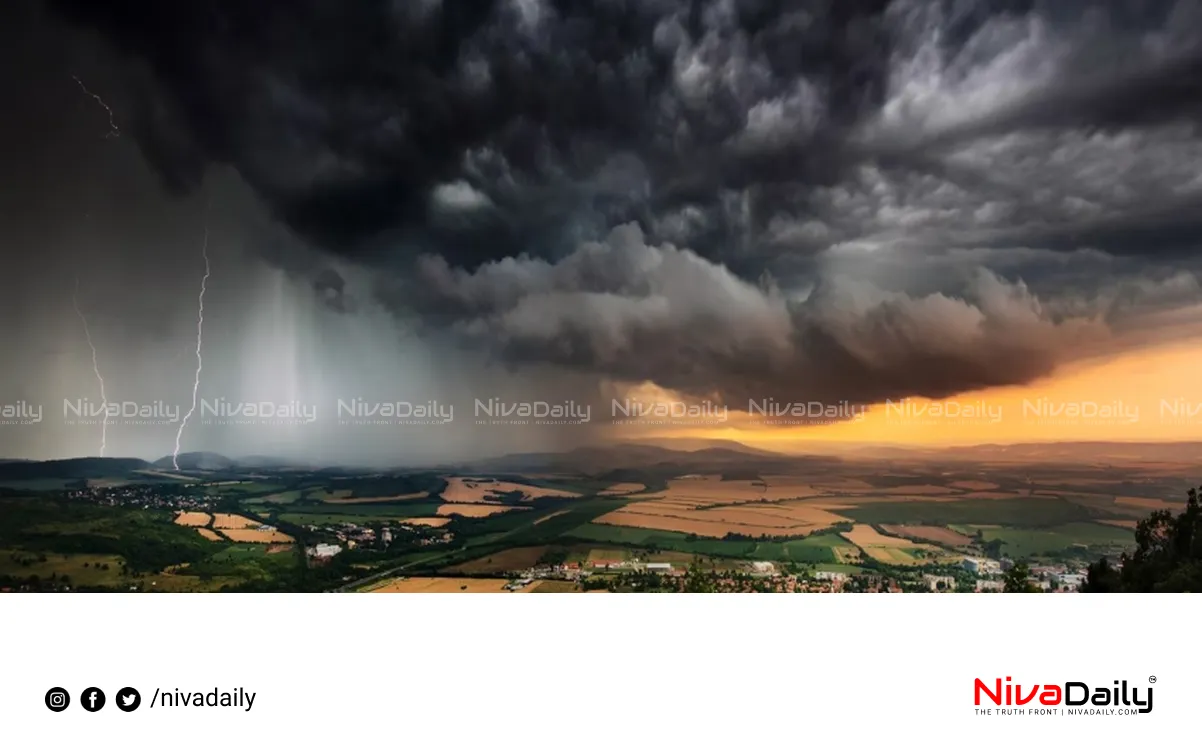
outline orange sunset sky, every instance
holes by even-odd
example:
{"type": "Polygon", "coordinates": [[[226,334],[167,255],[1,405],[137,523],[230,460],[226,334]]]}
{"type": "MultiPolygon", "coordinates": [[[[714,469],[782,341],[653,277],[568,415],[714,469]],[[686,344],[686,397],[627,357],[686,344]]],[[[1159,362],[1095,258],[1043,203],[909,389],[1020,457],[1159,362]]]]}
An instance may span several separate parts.
{"type": "Polygon", "coordinates": [[[883,404],[870,407],[860,420],[819,425],[766,425],[732,406],[726,423],[708,421],[702,425],[623,426],[620,437],[635,439],[647,437],[692,437],[726,439],[776,451],[799,451],[823,442],[932,446],[1061,441],[1177,441],[1202,440],[1202,350],[1196,342],[1182,343],[1130,351],[1118,356],[1066,365],[1050,376],[1026,385],[991,389],[958,395],[940,402],[951,415],[939,416],[939,406],[918,398],[910,398],[908,409],[896,400],[891,408],[883,404]],[[970,408],[975,415],[953,414],[970,408]]]}

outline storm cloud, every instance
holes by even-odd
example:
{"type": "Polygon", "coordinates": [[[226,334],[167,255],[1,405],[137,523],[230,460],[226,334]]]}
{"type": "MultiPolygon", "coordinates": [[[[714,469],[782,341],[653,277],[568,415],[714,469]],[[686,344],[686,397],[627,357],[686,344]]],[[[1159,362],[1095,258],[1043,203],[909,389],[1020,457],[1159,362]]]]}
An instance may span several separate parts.
{"type": "Polygon", "coordinates": [[[638,225],[617,226],[606,241],[587,244],[555,264],[527,256],[485,264],[474,272],[451,268],[443,258],[423,258],[415,285],[423,289],[411,300],[431,318],[438,318],[470,344],[491,347],[501,357],[515,363],[550,363],[592,371],[630,382],[650,381],[686,395],[742,405],[749,399],[814,400],[866,403],[912,395],[940,397],[964,390],[1024,382],[1053,370],[1058,362],[1108,338],[1108,331],[1100,321],[1075,318],[1056,320],[1021,283],[1009,283],[983,268],[970,278],[959,297],[939,293],[917,296],[883,291],[871,284],[838,277],[825,280],[804,298],[790,298],[771,282],[751,283],[685,249],[647,244],[638,225]]]}
{"type": "Polygon", "coordinates": [[[279,265],[303,264],[325,305],[346,313],[372,300],[428,332],[489,354],[518,369],[569,370],[736,402],[748,395],[870,402],[910,395],[937,397],[1040,378],[1069,361],[1140,341],[1162,313],[1197,304],[1202,204],[1202,10],[1191,0],[1140,3],[713,0],[508,0],[162,4],[58,0],[61,16],[109,41],[132,71],[128,94],[139,101],[131,128],[144,155],[173,191],[193,189],[212,165],[231,165],[283,226],[306,244],[305,261],[264,250],[279,265]],[[349,262],[370,272],[372,285],[358,297],[338,270],[349,262]]]}

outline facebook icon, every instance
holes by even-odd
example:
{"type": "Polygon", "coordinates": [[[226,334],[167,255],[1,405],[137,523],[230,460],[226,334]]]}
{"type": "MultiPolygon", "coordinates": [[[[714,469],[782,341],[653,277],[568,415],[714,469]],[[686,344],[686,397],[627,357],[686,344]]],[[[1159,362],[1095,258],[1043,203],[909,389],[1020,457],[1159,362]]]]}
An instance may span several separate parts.
{"type": "Polygon", "coordinates": [[[90,687],[85,689],[81,696],[81,702],[83,706],[87,711],[94,712],[100,710],[105,704],[106,699],[103,691],[96,687],[90,687]]]}

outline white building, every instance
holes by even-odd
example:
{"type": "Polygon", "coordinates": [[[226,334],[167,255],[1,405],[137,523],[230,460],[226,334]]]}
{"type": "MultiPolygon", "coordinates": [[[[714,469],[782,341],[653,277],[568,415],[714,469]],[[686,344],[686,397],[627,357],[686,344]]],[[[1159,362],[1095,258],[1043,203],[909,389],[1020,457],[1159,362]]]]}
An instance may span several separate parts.
{"type": "Polygon", "coordinates": [[[342,546],[335,544],[330,544],[322,543],[308,549],[308,554],[313,557],[320,558],[329,558],[339,554],[342,550],[342,546]]]}
{"type": "Polygon", "coordinates": [[[1057,583],[1061,586],[1069,589],[1078,590],[1084,583],[1086,579],[1086,575],[1078,573],[1063,573],[1055,576],[1057,583]]]}
{"type": "Polygon", "coordinates": [[[999,561],[990,559],[971,557],[966,557],[962,562],[962,567],[967,571],[978,574],[997,574],[1003,572],[999,561]]]}
{"type": "Polygon", "coordinates": [[[941,590],[954,591],[956,587],[956,583],[955,579],[949,576],[944,576],[925,574],[923,579],[929,590],[933,592],[941,590]]]}
{"type": "Polygon", "coordinates": [[[976,592],[1003,592],[1005,585],[1003,581],[989,580],[976,580],[976,592]]]}
{"type": "Polygon", "coordinates": [[[841,582],[847,579],[847,574],[841,572],[831,571],[819,571],[814,574],[815,579],[820,580],[825,580],[833,582],[841,582]]]}
{"type": "Polygon", "coordinates": [[[646,567],[647,570],[653,572],[667,572],[671,571],[672,567],[670,563],[648,563],[646,567]]]}
{"type": "Polygon", "coordinates": [[[774,563],[766,561],[756,561],[751,563],[752,571],[761,574],[772,574],[776,572],[776,567],[774,563]]]}

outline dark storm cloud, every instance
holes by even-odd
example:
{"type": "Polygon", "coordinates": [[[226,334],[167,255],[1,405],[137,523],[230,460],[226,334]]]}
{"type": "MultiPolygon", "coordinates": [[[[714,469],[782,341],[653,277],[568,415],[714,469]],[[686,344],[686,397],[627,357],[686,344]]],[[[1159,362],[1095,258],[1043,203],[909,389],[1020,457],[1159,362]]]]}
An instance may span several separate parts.
{"type": "MultiPolygon", "coordinates": [[[[326,254],[377,268],[377,297],[399,315],[521,366],[576,370],[736,401],[743,395],[874,400],[911,394],[935,396],[1030,380],[1151,324],[1151,313],[1197,302],[1202,173],[1202,12],[1193,0],[1142,3],[711,0],[441,0],[177,4],[59,0],[66,17],[102,32],[147,76],[130,84],[141,102],[133,129],[145,154],[173,188],[188,189],[211,163],[231,164],[287,228],[326,254]]],[[[285,240],[271,260],[300,266],[330,307],[350,307],[343,276],[313,251],[298,260],[285,240]]]]}
{"type": "Polygon", "coordinates": [[[423,289],[410,299],[471,343],[490,347],[509,361],[546,363],[599,372],[626,381],[648,380],[686,394],[743,406],[748,398],[866,402],[907,395],[941,397],[968,389],[1023,382],[1049,372],[1061,361],[1109,336],[1102,323],[1081,319],[1056,320],[1021,283],[1010,283],[985,270],[973,272],[957,295],[934,293],[918,297],[883,291],[868,283],[837,279],[826,281],[804,298],[789,298],[770,282],[750,283],[686,250],[647,244],[637,224],[617,227],[605,242],[589,243],[557,263],[525,257],[486,264],[474,272],[451,268],[442,258],[424,258],[415,286],[423,289]]]}
{"type": "Polygon", "coordinates": [[[90,3],[58,2],[70,19],[97,27],[133,56],[148,63],[160,82],[157,99],[142,106],[138,140],[170,184],[196,183],[199,153],[217,162],[231,162],[290,226],[334,250],[374,255],[382,243],[435,250],[468,264],[525,249],[553,253],[585,227],[603,235],[612,220],[636,218],[653,185],[668,200],[711,199],[719,186],[740,188],[769,176],[796,179],[798,167],[829,179],[839,164],[804,143],[812,138],[837,143],[837,128],[851,124],[883,94],[887,41],[879,16],[887,3],[835,3],[643,1],[339,2],[165,4],[140,2],[90,3]],[[456,183],[488,193],[491,214],[449,216],[438,206],[436,188],[456,183]],[[644,180],[601,187],[593,182],[625,154],[639,158],[644,180]],[[784,148],[792,153],[785,166],[773,153],[784,148]]]}

